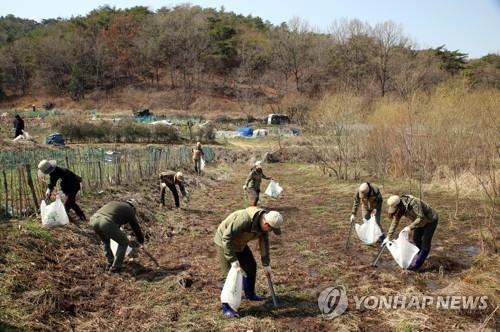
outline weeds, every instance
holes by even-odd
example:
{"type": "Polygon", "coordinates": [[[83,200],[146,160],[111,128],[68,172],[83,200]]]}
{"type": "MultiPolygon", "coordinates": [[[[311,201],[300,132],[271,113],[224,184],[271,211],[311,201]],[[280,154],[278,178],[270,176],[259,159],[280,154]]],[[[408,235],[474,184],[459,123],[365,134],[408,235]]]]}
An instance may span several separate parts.
{"type": "Polygon", "coordinates": [[[45,228],[43,228],[39,221],[35,219],[30,219],[29,221],[24,224],[23,225],[32,237],[46,241],[53,241],[53,237],[51,233],[45,228]]]}

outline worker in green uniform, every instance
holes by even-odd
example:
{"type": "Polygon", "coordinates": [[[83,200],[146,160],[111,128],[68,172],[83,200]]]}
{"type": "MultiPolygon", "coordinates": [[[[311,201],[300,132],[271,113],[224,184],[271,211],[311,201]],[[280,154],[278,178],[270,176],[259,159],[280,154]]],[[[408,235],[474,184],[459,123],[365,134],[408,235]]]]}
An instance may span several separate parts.
{"type": "Polygon", "coordinates": [[[393,219],[386,239],[384,243],[391,240],[394,233],[403,215],[413,223],[406,227],[402,230],[408,232],[413,231],[413,242],[419,249],[408,269],[409,270],[415,271],[422,266],[430,251],[432,239],[438,222],[438,213],[427,203],[411,195],[404,195],[400,196],[394,195],[387,200],[389,216],[393,219]]]}
{"type": "Polygon", "coordinates": [[[261,161],[257,161],[251,169],[250,173],[247,178],[243,187],[243,191],[244,190],[248,198],[250,206],[257,206],[259,200],[260,192],[260,186],[263,179],[269,180],[273,180],[273,177],[267,177],[263,172],[262,165],[261,161]]]}
{"type": "MultiPolygon", "coordinates": [[[[129,246],[129,241],[126,235],[119,227],[124,225],[129,224],[134,233],[137,240],[140,244],[144,244],[144,236],[138,223],[136,214],[138,206],[137,200],[131,199],[125,202],[111,201],[99,209],[90,219],[90,225],[103,243],[104,247],[104,252],[107,259],[107,263],[106,270],[113,272],[118,272],[121,270],[123,261],[125,257],[127,247],[129,246]],[[110,246],[111,239],[118,243],[118,247],[114,256],[110,246]]],[[[136,246],[133,242],[131,246],[136,246]]]]}
{"type": "MultiPolygon", "coordinates": [[[[257,264],[251,251],[248,246],[248,242],[258,239],[259,243],[262,264],[266,275],[271,275],[270,261],[269,232],[272,231],[277,235],[281,235],[281,227],[283,223],[283,217],[278,211],[269,211],[256,207],[248,207],[248,208],[236,211],[230,214],[218,227],[214,237],[214,241],[216,245],[217,254],[220,266],[222,279],[225,279],[231,267],[242,269],[246,275],[243,279],[243,288],[246,299],[253,301],[260,301],[264,299],[256,294],[255,289],[257,264]]],[[[229,317],[236,317],[239,315],[226,303],[222,303],[222,312],[229,317]]]]}
{"type": "MultiPolygon", "coordinates": [[[[351,213],[350,220],[352,224],[355,220],[355,216],[359,208],[360,204],[362,208],[362,217],[367,220],[372,216],[375,216],[375,220],[383,233],[383,229],[381,223],[381,213],[383,201],[382,195],[379,189],[375,186],[367,182],[361,184],[356,192],[354,197],[354,201],[351,213]]],[[[378,241],[379,245],[384,239],[386,235],[382,234],[378,241]]]]}

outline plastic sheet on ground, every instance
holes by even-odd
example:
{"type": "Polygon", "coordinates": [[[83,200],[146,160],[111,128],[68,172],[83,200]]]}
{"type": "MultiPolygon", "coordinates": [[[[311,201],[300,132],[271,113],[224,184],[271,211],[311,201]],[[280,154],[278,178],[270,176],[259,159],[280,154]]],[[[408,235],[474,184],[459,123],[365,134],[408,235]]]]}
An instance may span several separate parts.
{"type": "Polygon", "coordinates": [[[362,224],[355,224],[356,232],[360,240],[364,243],[369,245],[375,243],[380,237],[383,234],[379,226],[376,222],[375,216],[372,216],[369,220],[364,219],[362,224]]]}
{"type": "Polygon", "coordinates": [[[237,269],[232,267],[228,273],[221,294],[221,303],[227,303],[233,310],[237,311],[241,303],[243,283],[243,275],[241,269],[237,269]]]}
{"type": "Polygon", "coordinates": [[[387,247],[395,260],[402,269],[407,269],[413,260],[414,257],[419,251],[418,247],[417,247],[408,240],[408,232],[401,231],[397,239],[387,243],[387,247]]]}
{"type": "Polygon", "coordinates": [[[273,180],[271,180],[265,192],[265,194],[273,198],[278,198],[282,192],[283,190],[283,189],[279,184],[279,183],[273,180]]]}
{"type": "Polygon", "coordinates": [[[69,219],[63,204],[59,195],[57,195],[56,199],[52,204],[47,205],[45,201],[42,201],[40,208],[42,220],[42,225],[47,228],[50,228],[59,226],[63,226],[69,223],[69,219]]]}

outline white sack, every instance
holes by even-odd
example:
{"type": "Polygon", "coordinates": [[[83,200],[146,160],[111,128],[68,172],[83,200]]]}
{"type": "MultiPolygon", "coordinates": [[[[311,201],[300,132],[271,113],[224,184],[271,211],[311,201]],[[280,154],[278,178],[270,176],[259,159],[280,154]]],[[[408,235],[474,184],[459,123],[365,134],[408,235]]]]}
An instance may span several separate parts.
{"type": "Polygon", "coordinates": [[[387,246],[390,252],[395,260],[402,269],[407,269],[413,260],[414,257],[419,251],[418,247],[408,241],[408,232],[401,231],[397,239],[392,241],[387,242],[386,246],[387,246]]]}
{"type": "Polygon", "coordinates": [[[69,223],[69,219],[63,204],[59,195],[57,195],[56,200],[48,206],[44,200],[41,202],[40,209],[42,220],[42,226],[49,228],[65,225],[69,223]]]}
{"type": "MultiPolygon", "coordinates": [[[[116,256],[116,252],[118,247],[118,243],[112,239],[110,239],[110,246],[114,256],[115,254],[116,256]]],[[[126,257],[131,253],[132,249],[130,246],[127,246],[126,253],[125,252],[125,257],[126,257]]]]}
{"type": "Polygon", "coordinates": [[[241,269],[237,269],[232,267],[228,273],[221,294],[221,303],[227,303],[233,310],[237,311],[241,303],[243,283],[243,275],[241,269]]]}
{"type": "Polygon", "coordinates": [[[273,180],[271,180],[265,192],[265,194],[273,198],[276,198],[282,193],[283,189],[279,184],[279,183],[273,180]]]}
{"type": "Polygon", "coordinates": [[[362,224],[355,224],[356,233],[361,241],[369,245],[375,243],[380,237],[383,234],[378,224],[377,224],[375,216],[372,216],[369,220],[364,219],[362,224]]]}

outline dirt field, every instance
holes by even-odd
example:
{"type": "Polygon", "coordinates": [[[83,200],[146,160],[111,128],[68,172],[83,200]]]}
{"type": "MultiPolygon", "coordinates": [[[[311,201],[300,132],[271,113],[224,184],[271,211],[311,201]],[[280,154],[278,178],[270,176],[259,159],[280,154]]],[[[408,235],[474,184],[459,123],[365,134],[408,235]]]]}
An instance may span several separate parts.
{"type": "MultiPolygon", "coordinates": [[[[88,194],[80,199],[88,217],[108,200],[135,197],[141,204],[140,214],[148,250],[159,260],[161,268],[157,270],[151,260],[140,252],[134,260],[126,263],[124,272],[117,275],[104,273],[105,258],[93,233],[85,224],[74,224],[63,228],[44,230],[36,220],[11,221],[1,224],[0,245],[0,331],[172,331],[176,330],[277,331],[287,330],[376,331],[497,331],[500,327],[499,311],[490,315],[499,303],[500,261],[498,255],[487,257],[479,254],[479,241],[476,220],[482,213],[473,200],[464,200],[460,220],[451,220],[454,202],[446,192],[424,192],[424,199],[440,212],[440,220],[433,242],[433,250],[420,273],[405,272],[398,267],[388,252],[384,253],[379,268],[372,268],[370,264],[377,251],[376,247],[365,246],[353,235],[350,251],[344,249],[355,182],[339,182],[324,176],[313,165],[293,163],[265,164],[265,174],[274,176],[284,187],[283,196],[275,200],[263,196],[261,206],[283,212],[286,221],[281,238],[271,235],[271,262],[275,287],[281,306],[274,310],[270,300],[264,303],[243,301],[240,310],[241,319],[227,320],[220,313],[219,275],[212,238],[217,226],[229,213],[244,206],[241,188],[251,164],[222,164],[208,166],[206,175],[200,179],[190,175],[191,202],[178,210],[173,208],[173,200],[169,195],[166,209],[159,206],[159,192],[157,183],[146,181],[133,187],[121,187],[99,194],[88,194]],[[392,295],[488,295],[488,309],[479,311],[424,309],[394,310],[355,308],[353,296],[392,295]],[[348,312],[332,320],[326,320],[321,315],[316,301],[322,289],[338,285],[346,286],[349,302],[348,312]],[[191,287],[183,288],[177,282],[183,278],[192,280],[191,287]]],[[[257,251],[253,250],[259,265],[257,287],[258,293],[269,295],[257,251]]],[[[384,199],[405,189],[403,183],[387,182],[383,188],[384,199]]],[[[389,220],[385,217],[384,226],[387,231],[389,220]]]]}

